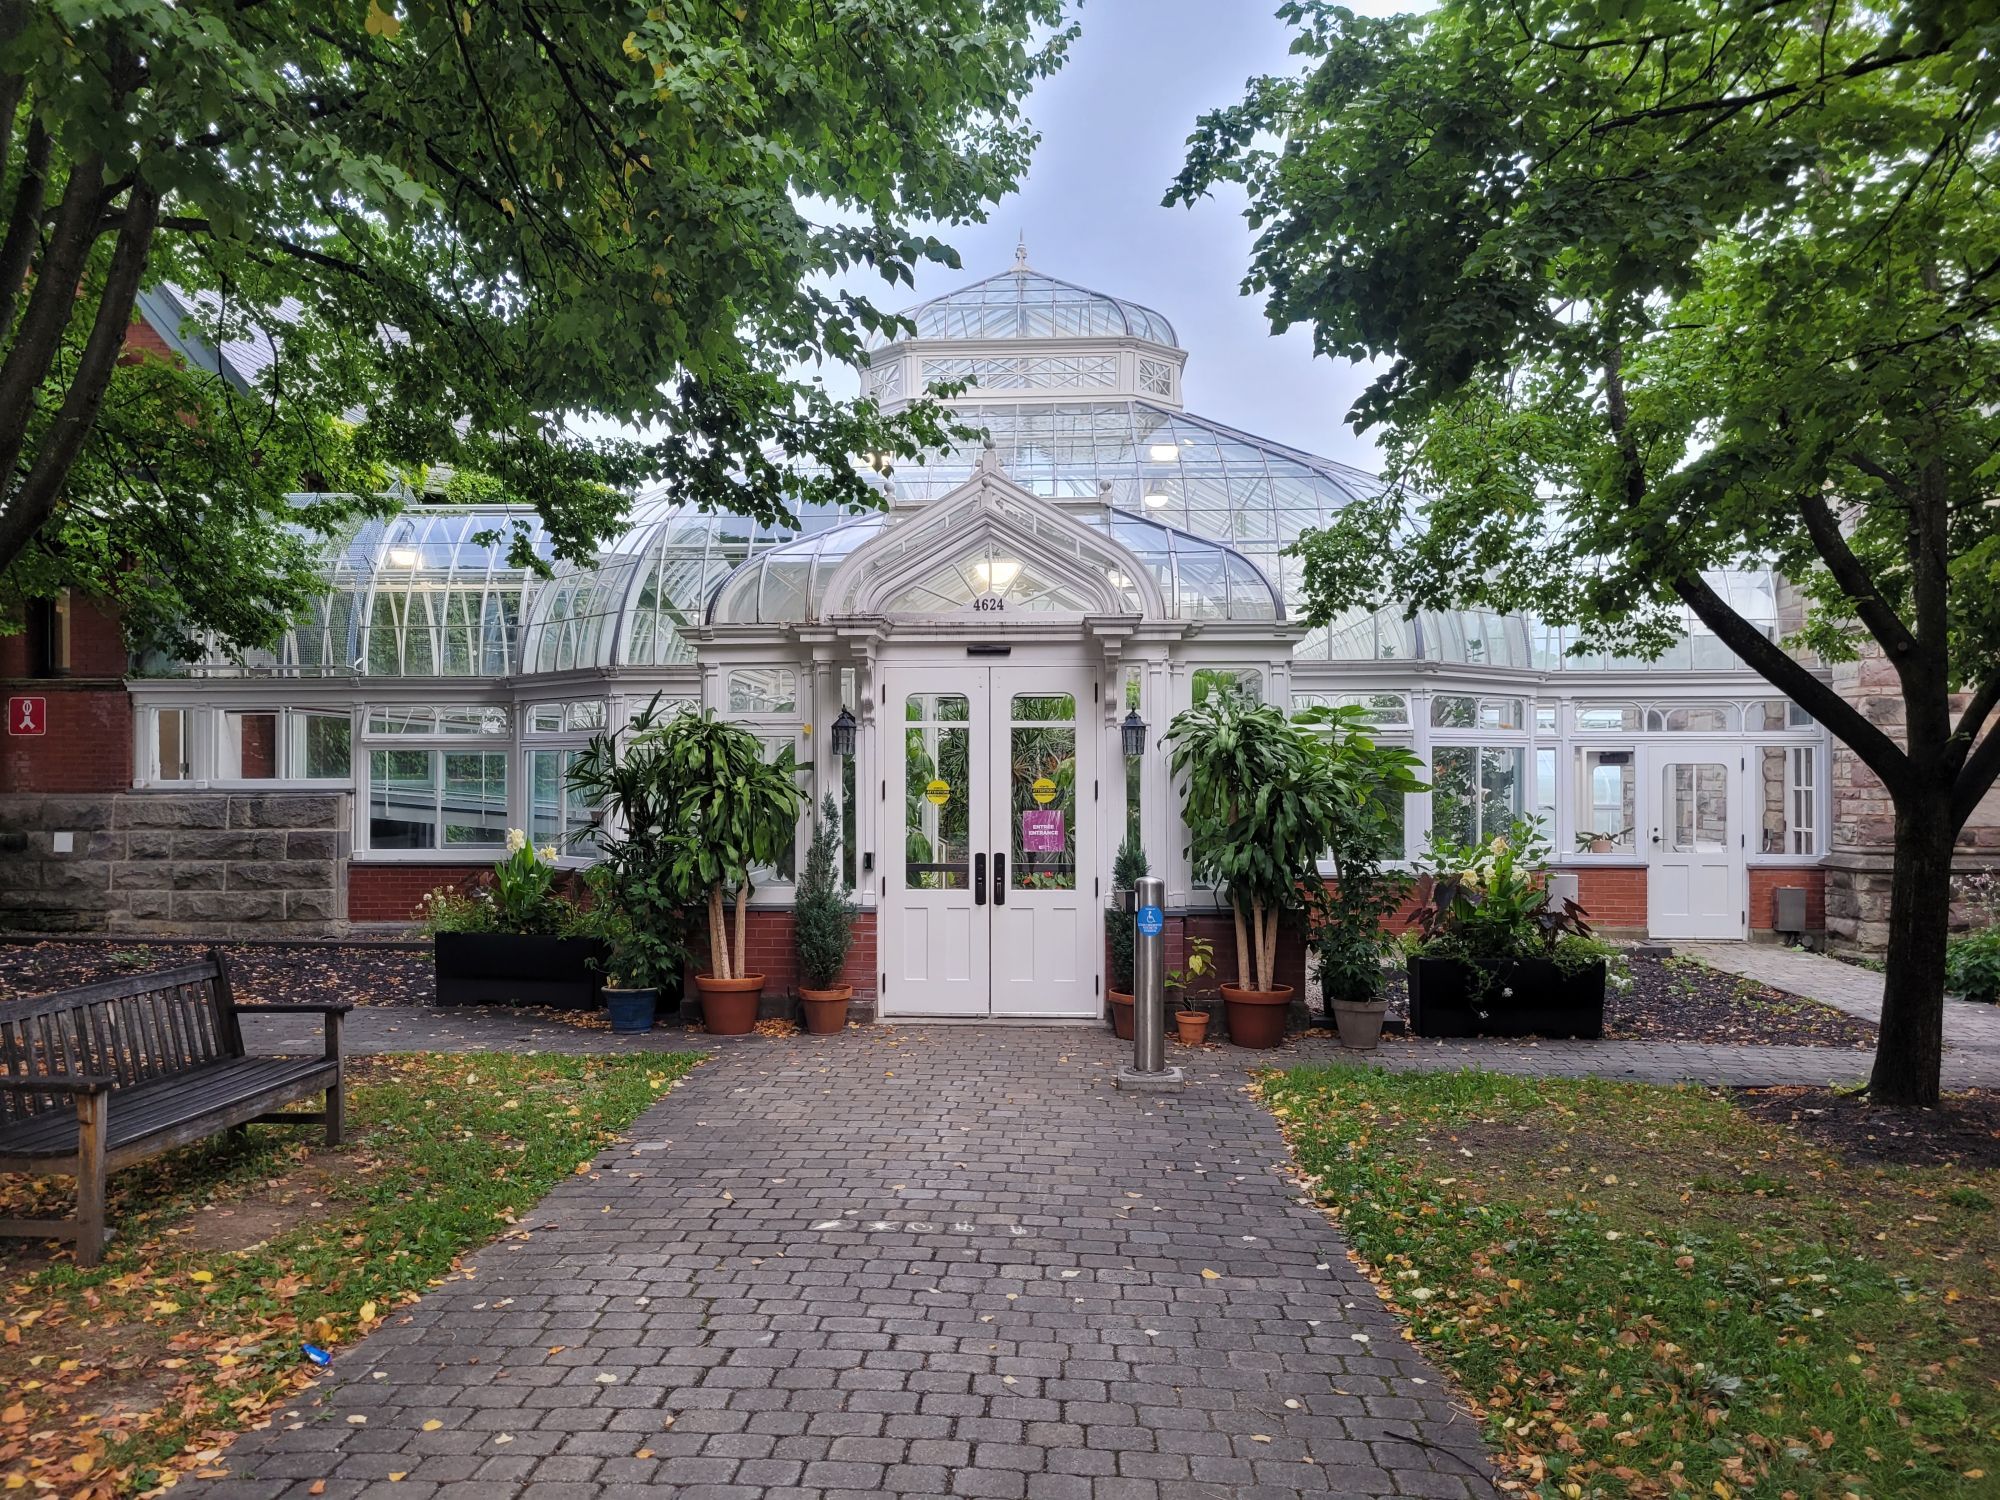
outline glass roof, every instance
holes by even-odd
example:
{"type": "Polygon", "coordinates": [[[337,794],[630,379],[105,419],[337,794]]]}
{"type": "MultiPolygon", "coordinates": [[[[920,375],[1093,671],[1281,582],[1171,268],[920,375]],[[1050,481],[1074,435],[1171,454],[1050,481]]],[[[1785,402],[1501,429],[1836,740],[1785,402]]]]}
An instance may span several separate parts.
{"type": "MultiPolygon", "coordinates": [[[[1270,621],[1282,618],[1282,601],[1269,580],[1247,558],[1225,546],[1146,517],[1120,514],[1102,506],[1073,510],[1071,518],[1109,536],[1133,555],[1158,583],[1169,618],[1270,621]]],[[[707,618],[717,624],[809,623],[818,621],[829,581],[848,555],[893,527],[922,532],[931,518],[924,509],[857,518],[768,551],[739,568],[716,593],[707,618]]],[[[887,606],[887,613],[931,613],[955,610],[989,588],[1024,608],[1081,612],[1086,608],[1064,589],[981,540],[957,549],[938,549],[937,569],[887,606]]],[[[1108,549],[1096,558],[1073,551],[1075,561],[1100,570],[1136,613],[1142,607],[1136,585],[1104,561],[1117,555],[1108,549]]],[[[911,535],[909,544],[923,551],[937,546],[929,537],[911,535]]]]}
{"type": "Polygon", "coordinates": [[[905,310],[903,315],[915,321],[917,338],[943,340],[1090,338],[1135,337],[1178,348],[1173,326],[1163,315],[1141,305],[1084,288],[1019,266],[905,310]]]}

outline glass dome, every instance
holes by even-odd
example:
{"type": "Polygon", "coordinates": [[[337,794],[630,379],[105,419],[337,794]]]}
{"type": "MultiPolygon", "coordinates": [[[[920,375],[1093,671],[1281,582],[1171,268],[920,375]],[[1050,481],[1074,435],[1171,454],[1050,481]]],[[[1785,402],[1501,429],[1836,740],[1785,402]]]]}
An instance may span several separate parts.
{"type": "MultiPolygon", "coordinates": [[[[1227,547],[1157,521],[1096,507],[1071,512],[1071,518],[1109,537],[1139,562],[1157,584],[1169,618],[1271,621],[1283,619],[1283,601],[1267,577],[1246,558],[1227,547]]],[[[952,519],[914,510],[857,518],[772,549],[738,567],[716,592],[706,617],[713,624],[817,623],[834,573],[855,551],[895,527],[924,530],[934,523],[949,527],[952,519]]],[[[971,538],[964,547],[938,549],[931,537],[909,538],[914,549],[936,556],[936,568],[887,606],[890,614],[957,610],[979,593],[999,592],[1017,609],[1083,612],[1088,608],[1058,582],[1009,557],[997,561],[986,543],[971,538]]],[[[1080,548],[1069,553],[1077,563],[1101,573],[1134,613],[1142,609],[1136,582],[1118,569],[1118,554],[1108,547],[1094,556],[1080,548]]]]}
{"type": "MultiPolygon", "coordinates": [[[[903,314],[916,324],[916,338],[931,340],[964,340],[1134,337],[1178,348],[1173,325],[1160,313],[1131,302],[1084,288],[1019,266],[905,310],[903,314]]],[[[889,341],[877,339],[876,348],[889,341]]]]}

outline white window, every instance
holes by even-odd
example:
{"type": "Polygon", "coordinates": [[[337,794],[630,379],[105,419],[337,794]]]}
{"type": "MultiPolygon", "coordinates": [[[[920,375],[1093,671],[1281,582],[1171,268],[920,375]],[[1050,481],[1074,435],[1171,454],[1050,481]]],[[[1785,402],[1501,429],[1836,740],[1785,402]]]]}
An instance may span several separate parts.
{"type": "Polygon", "coordinates": [[[1637,704],[1605,703],[1578,703],[1574,710],[1574,729],[1583,733],[1617,732],[1632,733],[1640,730],[1644,720],[1637,704]]]}
{"type": "Polygon", "coordinates": [[[1647,714],[1647,730],[1654,732],[1724,734],[1736,731],[1736,713],[1733,705],[1720,703],[1676,704],[1655,705],[1647,714]]]}
{"type": "Polygon", "coordinates": [[[1173,393],[1173,367],[1169,362],[1145,357],[1141,357],[1138,364],[1139,385],[1142,390],[1150,394],[1171,397],[1173,393]]]}
{"type": "Polygon", "coordinates": [[[603,728],[606,722],[605,705],[602,700],[584,700],[535,704],[528,710],[526,726],[528,732],[535,735],[594,732],[603,728]]]}
{"type": "Polygon", "coordinates": [[[153,759],[150,780],[172,782],[191,780],[193,776],[193,714],[190,710],[162,708],[155,712],[153,759]]]}
{"type": "Polygon", "coordinates": [[[352,773],[352,717],[346,710],[290,709],[233,709],[220,712],[215,776],[222,781],[305,780],[349,781],[352,773]]]}
{"type": "Polygon", "coordinates": [[[1812,854],[1816,852],[1816,748],[1809,746],[1797,746],[1789,751],[1790,774],[1788,802],[1790,813],[1790,854],[1812,854]]]}
{"type": "Polygon", "coordinates": [[[555,844],[562,855],[592,855],[595,851],[595,813],[570,784],[579,749],[532,749],[526,754],[529,795],[529,837],[538,846],[555,844]]]}
{"type": "Polygon", "coordinates": [[[1788,746],[1763,745],[1757,749],[1758,776],[1754,792],[1759,810],[1758,850],[1767,855],[1811,855],[1818,852],[1817,821],[1817,748],[1810,745],[1788,746]]]}
{"type": "Polygon", "coordinates": [[[497,750],[397,747],[373,749],[369,758],[368,843],[371,850],[490,850],[504,847],[508,825],[507,753],[497,750]]]}
{"type": "Polygon", "coordinates": [[[1506,831],[1521,814],[1527,752],[1525,747],[1458,745],[1433,747],[1432,756],[1432,831],[1462,845],[1485,842],[1506,831]]]}
{"type": "Polygon", "coordinates": [[[772,667],[737,670],[730,673],[728,683],[728,706],[731,715],[788,715],[797,713],[796,673],[792,669],[772,667]]]}
{"type": "Polygon", "coordinates": [[[1263,701],[1263,673],[1253,668],[1204,667],[1195,669],[1192,681],[1192,702],[1198,706],[1217,694],[1232,695],[1249,704],[1257,704],[1263,701]]]}
{"type": "Polygon", "coordinates": [[[1576,751],[1576,851],[1580,853],[1629,853],[1635,848],[1637,779],[1636,756],[1632,749],[1591,749],[1576,751]]]}

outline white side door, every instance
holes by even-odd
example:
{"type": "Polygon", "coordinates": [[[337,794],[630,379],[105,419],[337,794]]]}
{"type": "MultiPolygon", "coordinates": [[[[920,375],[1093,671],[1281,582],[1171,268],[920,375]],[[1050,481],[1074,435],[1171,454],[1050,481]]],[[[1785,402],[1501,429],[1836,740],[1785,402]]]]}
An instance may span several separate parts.
{"type": "Polygon", "coordinates": [[[1092,1019],[1101,1013],[1102,943],[1098,893],[1097,763],[1102,729],[1087,670],[1023,665],[991,668],[989,692],[993,773],[986,792],[992,851],[992,1014],[997,1017],[1092,1019]]]}
{"type": "Polygon", "coordinates": [[[1747,906],[1740,746],[1725,744],[1680,744],[1648,748],[1649,858],[1647,885],[1650,936],[1663,939],[1731,939],[1745,936],[1747,906]]]}
{"type": "Polygon", "coordinates": [[[990,1010],[989,822],[981,790],[994,779],[989,767],[993,741],[986,670],[959,668],[909,668],[885,673],[882,724],[886,775],[882,969],[886,980],[881,1009],[885,1016],[984,1017],[990,1010]]]}

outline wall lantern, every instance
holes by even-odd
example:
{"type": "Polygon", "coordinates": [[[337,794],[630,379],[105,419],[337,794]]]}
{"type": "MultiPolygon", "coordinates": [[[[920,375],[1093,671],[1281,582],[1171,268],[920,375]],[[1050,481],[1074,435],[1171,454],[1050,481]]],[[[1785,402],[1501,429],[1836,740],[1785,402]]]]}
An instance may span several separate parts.
{"type": "Polygon", "coordinates": [[[850,758],[854,754],[856,743],[856,721],[850,710],[844,706],[831,727],[831,745],[833,753],[844,758],[850,758]]]}
{"type": "Polygon", "coordinates": [[[1146,747],[1147,725],[1134,708],[1129,710],[1121,726],[1123,754],[1129,758],[1142,756],[1146,747]]]}

